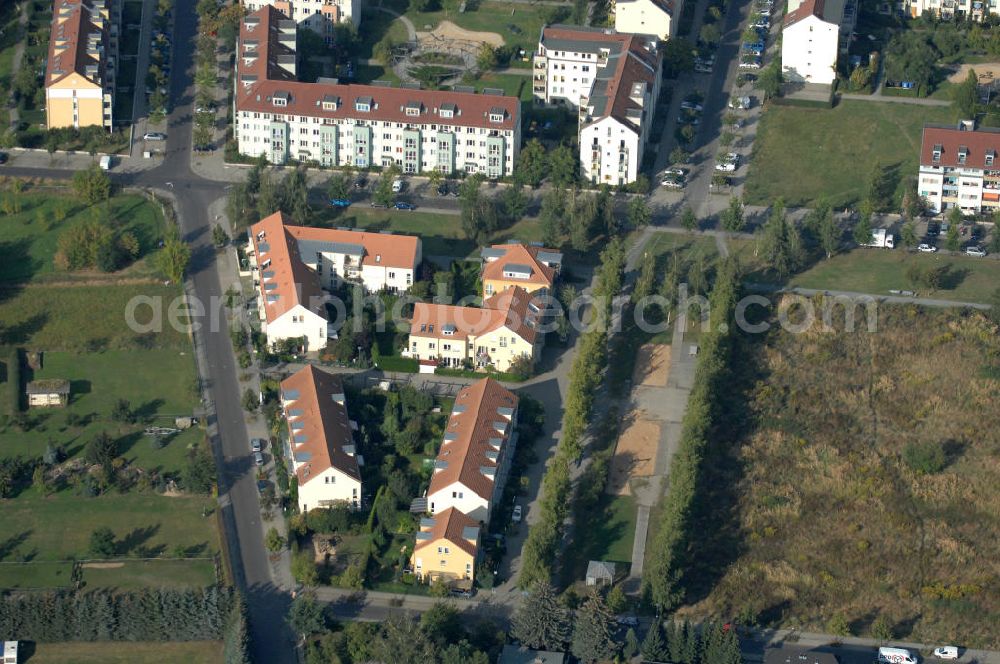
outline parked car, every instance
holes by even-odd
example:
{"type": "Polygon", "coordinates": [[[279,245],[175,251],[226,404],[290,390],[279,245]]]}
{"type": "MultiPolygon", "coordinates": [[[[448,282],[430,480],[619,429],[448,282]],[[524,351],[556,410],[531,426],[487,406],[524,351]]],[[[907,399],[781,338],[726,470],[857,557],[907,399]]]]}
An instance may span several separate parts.
{"type": "Polygon", "coordinates": [[[354,180],[353,185],[355,189],[364,189],[367,185],[367,180],[364,176],[360,176],[354,180]]]}
{"type": "Polygon", "coordinates": [[[754,51],[758,52],[763,50],[765,46],[763,42],[744,42],[742,46],[743,50],[748,51],[754,51]]]}
{"type": "Polygon", "coordinates": [[[450,595],[457,597],[466,598],[472,598],[474,594],[474,589],[453,588],[449,591],[450,595]]]}
{"type": "Polygon", "coordinates": [[[8,160],[8,154],[5,152],[0,152],[0,164],[5,164],[8,160]]]}
{"type": "Polygon", "coordinates": [[[253,452],[262,452],[264,445],[265,440],[258,438],[252,438],[251,441],[251,448],[253,452]]]}
{"type": "Polygon", "coordinates": [[[684,168],[678,167],[673,167],[665,170],[663,175],[671,175],[683,177],[687,175],[688,170],[684,168]]]}
{"type": "Polygon", "coordinates": [[[675,176],[671,176],[666,178],[661,181],[661,186],[674,189],[678,189],[683,188],[685,183],[683,178],[675,176]]]}
{"type": "Polygon", "coordinates": [[[699,73],[711,73],[712,71],[711,67],[703,64],[696,63],[694,67],[695,71],[699,73]]]}
{"type": "Polygon", "coordinates": [[[437,187],[437,196],[447,196],[449,191],[447,184],[443,183],[437,187]]]}
{"type": "Polygon", "coordinates": [[[690,101],[683,101],[680,106],[683,110],[693,111],[699,113],[703,111],[703,105],[690,101]]]}
{"type": "Polygon", "coordinates": [[[941,228],[939,224],[932,222],[928,224],[927,231],[927,235],[932,237],[940,235],[941,228]]]}
{"type": "Polygon", "coordinates": [[[401,210],[412,211],[416,209],[416,206],[410,203],[402,201],[396,201],[393,207],[397,210],[401,210]]]}
{"type": "Polygon", "coordinates": [[[728,153],[728,154],[719,158],[714,169],[724,172],[735,172],[739,166],[740,158],[737,153],[728,153]]]}
{"type": "Polygon", "coordinates": [[[985,257],[987,254],[986,250],[979,246],[974,245],[966,247],[965,253],[967,256],[980,257],[985,257]]]}
{"type": "Polygon", "coordinates": [[[516,524],[521,522],[522,518],[522,509],[521,505],[514,505],[512,513],[512,522],[516,524]]]}
{"type": "Polygon", "coordinates": [[[933,253],[937,251],[937,247],[927,243],[920,243],[917,248],[918,251],[924,253],[933,253]]]}
{"type": "Polygon", "coordinates": [[[147,132],[143,135],[143,139],[147,141],[165,141],[167,137],[165,133],[159,132],[147,132]]]}
{"type": "Polygon", "coordinates": [[[939,659],[951,660],[958,659],[959,655],[958,647],[953,646],[944,646],[938,647],[933,651],[933,656],[939,659]]]}
{"type": "Polygon", "coordinates": [[[259,494],[263,494],[270,486],[270,482],[266,480],[257,480],[256,484],[259,494]]]}
{"type": "Polygon", "coordinates": [[[742,62],[738,65],[740,69],[754,70],[758,70],[762,67],[760,63],[756,61],[748,61],[746,62],[742,62]]]}
{"type": "Polygon", "coordinates": [[[332,207],[345,208],[350,206],[352,202],[350,199],[342,198],[335,198],[330,200],[329,202],[332,207]]]}
{"type": "Polygon", "coordinates": [[[264,458],[262,452],[254,452],[253,456],[255,465],[259,467],[264,465],[264,458]]]}
{"type": "Polygon", "coordinates": [[[405,185],[404,180],[397,178],[393,180],[391,189],[393,193],[400,193],[403,189],[405,185]]]}

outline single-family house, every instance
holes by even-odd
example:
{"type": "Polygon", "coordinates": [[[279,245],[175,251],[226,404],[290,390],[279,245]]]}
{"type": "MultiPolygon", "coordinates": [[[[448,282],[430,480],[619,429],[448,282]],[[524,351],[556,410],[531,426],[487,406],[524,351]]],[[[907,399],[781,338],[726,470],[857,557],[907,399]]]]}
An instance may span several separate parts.
{"type": "Polygon", "coordinates": [[[28,383],[26,387],[26,394],[29,407],[67,406],[71,390],[70,381],[63,379],[38,379],[28,383]]]}
{"type": "Polygon", "coordinates": [[[292,469],[298,479],[298,499],[300,511],[306,514],[310,509],[328,507],[341,503],[357,508],[362,502],[362,488],[360,468],[364,460],[356,448],[353,436],[353,425],[348,416],[344,391],[339,377],[308,365],[280,383],[281,402],[288,429],[288,456],[292,461],[292,469]]]}
{"type": "Polygon", "coordinates": [[[480,526],[474,519],[453,508],[449,508],[431,517],[422,517],[411,559],[411,565],[417,578],[422,581],[433,582],[440,579],[461,587],[471,587],[474,577],[479,548],[480,526]]]}
{"type": "Polygon", "coordinates": [[[457,395],[443,435],[443,441],[436,458],[427,494],[428,512],[436,514],[451,508],[456,508],[478,522],[488,523],[493,510],[501,498],[517,442],[516,425],[518,397],[490,377],[462,388],[457,395]]]}
{"type": "Polygon", "coordinates": [[[680,17],[683,5],[682,0],[675,2],[671,0],[614,0],[615,30],[620,33],[643,34],[655,35],[660,39],[665,41],[674,36],[676,32],[676,22],[673,17],[680,17]]]}
{"type": "Polygon", "coordinates": [[[481,257],[484,262],[482,271],[483,297],[489,297],[513,287],[520,287],[533,296],[554,295],[553,287],[561,266],[563,257],[560,252],[537,245],[526,245],[518,243],[509,243],[482,248],[481,257]]]}
{"type": "Polygon", "coordinates": [[[446,367],[461,367],[470,365],[478,369],[491,367],[499,372],[507,371],[524,357],[534,364],[540,354],[544,336],[538,329],[545,311],[545,304],[540,300],[532,297],[519,285],[485,298],[481,308],[420,302],[415,303],[410,325],[408,344],[403,356],[425,361],[432,360],[446,367]]]}

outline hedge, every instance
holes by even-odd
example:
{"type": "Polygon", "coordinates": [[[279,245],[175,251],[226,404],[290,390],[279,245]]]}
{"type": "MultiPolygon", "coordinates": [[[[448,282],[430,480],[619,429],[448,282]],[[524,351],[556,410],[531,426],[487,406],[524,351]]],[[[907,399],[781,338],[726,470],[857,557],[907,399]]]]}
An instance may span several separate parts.
{"type": "Polygon", "coordinates": [[[732,319],[738,296],[738,274],[732,260],[723,263],[710,299],[711,329],[701,337],[698,359],[694,382],[683,420],[678,450],[671,463],[669,485],[661,501],[661,512],[655,537],[649,550],[649,564],[644,579],[653,601],[661,611],[670,611],[683,601],[683,570],[687,567],[685,557],[690,539],[696,535],[696,526],[693,522],[692,511],[703,463],[711,461],[703,457],[718,414],[718,395],[728,377],[735,329],[732,319]]]}
{"type": "Polygon", "coordinates": [[[7,393],[4,399],[5,403],[4,411],[11,417],[21,411],[22,397],[21,359],[19,349],[15,347],[0,347],[0,359],[6,366],[5,384],[7,393]]]}
{"type": "Polygon", "coordinates": [[[564,522],[569,512],[571,492],[570,463],[579,459],[582,451],[581,443],[591,412],[595,393],[607,362],[607,327],[610,315],[610,298],[620,290],[623,277],[625,258],[624,248],[620,240],[614,239],[601,254],[602,262],[593,292],[600,298],[595,304],[596,324],[580,338],[577,353],[569,374],[569,385],[565,399],[561,438],[557,450],[542,479],[540,504],[541,518],[530,530],[522,551],[522,565],[518,581],[521,588],[529,588],[539,581],[550,581],[557,552],[562,539],[564,522]]]}

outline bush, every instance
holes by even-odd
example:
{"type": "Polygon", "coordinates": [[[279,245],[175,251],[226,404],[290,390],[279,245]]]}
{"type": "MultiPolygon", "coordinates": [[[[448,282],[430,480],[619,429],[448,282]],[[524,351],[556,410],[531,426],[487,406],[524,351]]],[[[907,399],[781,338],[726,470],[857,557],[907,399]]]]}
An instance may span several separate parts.
{"type": "Polygon", "coordinates": [[[942,445],[934,442],[909,442],[903,450],[903,460],[910,469],[919,474],[934,474],[942,471],[947,466],[947,459],[942,445]]]}

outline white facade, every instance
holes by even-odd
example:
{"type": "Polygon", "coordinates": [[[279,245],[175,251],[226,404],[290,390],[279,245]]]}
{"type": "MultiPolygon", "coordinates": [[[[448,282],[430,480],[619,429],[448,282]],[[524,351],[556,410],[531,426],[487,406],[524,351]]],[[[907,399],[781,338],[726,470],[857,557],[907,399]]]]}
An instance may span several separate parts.
{"type": "Polygon", "coordinates": [[[970,19],[974,21],[981,21],[987,14],[1000,15],[1000,2],[996,0],[902,0],[901,9],[913,18],[919,18],[926,12],[932,13],[940,19],[947,20],[955,18],[962,19],[970,19]]]}
{"type": "Polygon", "coordinates": [[[1000,212],[1000,131],[990,128],[976,130],[972,121],[965,120],[954,126],[926,125],[923,131],[917,191],[925,200],[930,211],[938,213],[957,207],[966,215],[1000,212]]]}
{"type": "Polygon", "coordinates": [[[609,49],[600,49],[594,52],[554,50],[547,50],[541,45],[534,59],[534,95],[548,104],[563,102],[574,108],[579,107],[581,97],[587,97],[592,87],[599,67],[607,63],[607,56],[601,57],[602,53],[606,54],[609,49]],[[545,78],[539,78],[543,73],[545,78]]]}
{"type": "MultiPolygon", "coordinates": [[[[491,509],[491,500],[482,497],[458,481],[432,494],[428,495],[428,510],[433,514],[442,512],[450,507],[454,508],[477,521],[488,522],[491,509]]],[[[494,483],[494,488],[503,485],[494,483]]]]}
{"type": "MultiPolygon", "coordinates": [[[[324,348],[327,344],[328,324],[327,319],[301,305],[297,305],[271,322],[267,322],[265,316],[261,312],[261,329],[266,333],[269,345],[273,345],[285,339],[306,337],[306,349],[315,350],[324,348]]],[[[258,307],[263,308],[262,302],[258,307]]]]}
{"type": "MultiPolygon", "coordinates": [[[[642,160],[646,136],[640,136],[633,128],[611,117],[606,117],[581,129],[580,144],[580,162],[582,175],[593,183],[619,185],[635,181],[638,175],[642,160]]],[[[643,126],[648,129],[648,121],[643,126]]]]}
{"type": "Polygon", "coordinates": [[[462,172],[470,174],[482,173],[493,179],[511,174],[519,149],[520,129],[492,129],[487,119],[480,128],[446,124],[438,117],[428,119],[425,124],[367,120],[358,118],[330,121],[323,118],[275,113],[239,110],[237,120],[237,135],[240,154],[252,157],[264,156],[272,163],[281,164],[290,159],[359,168],[397,166],[406,174],[436,171],[447,174],[462,172]]]}
{"type": "Polygon", "coordinates": [[[663,40],[670,39],[676,29],[676,24],[673,20],[673,15],[680,16],[682,6],[680,2],[674,5],[654,0],[617,0],[614,7],[616,31],[624,33],[643,34],[652,34],[663,40]]]}
{"type": "MultiPolygon", "coordinates": [[[[331,467],[320,473],[312,476],[305,482],[298,485],[298,500],[300,511],[305,514],[310,509],[331,507],[339,503],[344,503],[350,506],[357,507],[361,500],[361,482],[331,467]]],[[[294,471],[298,471],[302,464],[293,460],[294,471]]]]}
{"type": "Polygon", "coordinates": [[[304,257],[305,264],[319,275],[321,287],[328,290],[334,289],[345,281],[360,283],[367,293],[384,291],[401,292],[408,291],[416,278],[416,270],[422,260],[419,243],[415,262],[412,266],[364,265],[364,256],[360,254],[339,252],[335,250],[335,243],[325,243],[328,245],[309,257],[304,257]]]}
{"type": "Polygon", "coordinates": [[[243,0],[242,4],[247,11],[251,13],[269,5],[273,6],[288,17],[320,34],[329,43],[333,43],[333,25],[337,23],[351,23],[356,27],[360,24],[362,8],[360,0],[243,0]]]}
{"type": "Polygon", "coordinates": [[[784,28],[782,35],[782,49],[781,53],[783,77],[788,81],[822,84],[832,84],[836,77],[836,68],[839,44],[839,25],[811,15],[784,28]]]}

